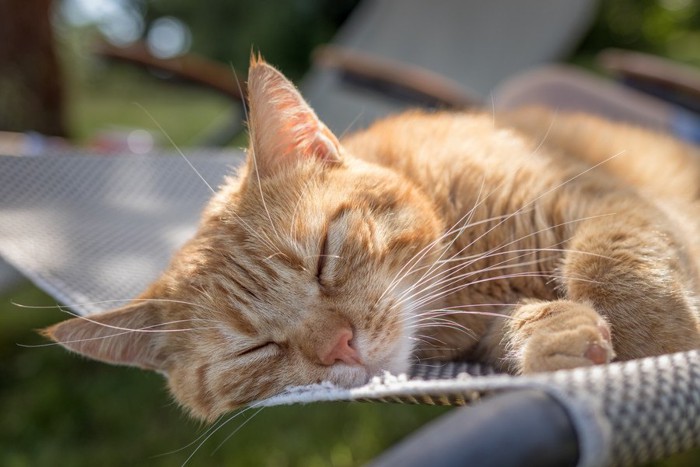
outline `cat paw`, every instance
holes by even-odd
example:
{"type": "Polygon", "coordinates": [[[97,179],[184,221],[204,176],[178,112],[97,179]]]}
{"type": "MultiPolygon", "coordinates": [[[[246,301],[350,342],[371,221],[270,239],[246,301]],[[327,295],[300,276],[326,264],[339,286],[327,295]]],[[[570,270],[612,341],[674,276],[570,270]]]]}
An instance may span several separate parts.
{"type": "Polygon", "coordinates": [[[582,367],[609,363],[614,357],[610,328],[603,318],[588,306],[573,303],[572,306],[556,310],[550,314],[540,315],[536,321],[529,324],[530,330],[520,357],[520,372],[524,374],[582,367]]]}

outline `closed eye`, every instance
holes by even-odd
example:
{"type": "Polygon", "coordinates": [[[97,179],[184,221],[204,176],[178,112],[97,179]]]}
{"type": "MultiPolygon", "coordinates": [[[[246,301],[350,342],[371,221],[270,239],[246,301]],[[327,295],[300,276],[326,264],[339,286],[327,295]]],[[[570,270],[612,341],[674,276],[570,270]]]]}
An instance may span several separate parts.
{"type": "Polygon", "coordinates": [[[317,264],[316,273],[316,277],[319,284],[321,284],[322,273],[326,263],[326,259],[328,256],[328,250],[327,252],[328,244],[328,236],[327,232],[324,236],[320,251],[317,264]]]}
{"type": "Polygon", "coordinates": [[[267,348],[271,346],[277,347],[277,344],[275,342],[269,341],[244,350],[236,355],[239,357],[252,354],[267,348]]]}

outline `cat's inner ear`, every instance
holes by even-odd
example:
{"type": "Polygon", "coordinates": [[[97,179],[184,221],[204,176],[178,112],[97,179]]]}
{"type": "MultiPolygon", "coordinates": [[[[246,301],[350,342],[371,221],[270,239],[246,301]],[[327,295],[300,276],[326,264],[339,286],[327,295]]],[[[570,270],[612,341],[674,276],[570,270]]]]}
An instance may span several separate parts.
{"type": "Polygon", "coordinates": [[[43,330],[42,334],[58,343],[69,350],[90,358],[116,364],[128,365],[153,370],[165,370],[163,350],[165,339],[163,328],[159,323],[158,313],[155,307],[147,302],[142,302],[112,311],[66,320],[43,330]]]}
{"type": "Polygon", "coordinates": [[[252,146],[258,171],[261,176],[272,174],[277,170],[294,163],[301,159],[313,159],[325,164],[340,164],[340,146],[337,138],[319,119],[292,83],[274,68],[258,58],[252,58],[248,79],[248,94],[250,110],[249,123],[252,146]]]}

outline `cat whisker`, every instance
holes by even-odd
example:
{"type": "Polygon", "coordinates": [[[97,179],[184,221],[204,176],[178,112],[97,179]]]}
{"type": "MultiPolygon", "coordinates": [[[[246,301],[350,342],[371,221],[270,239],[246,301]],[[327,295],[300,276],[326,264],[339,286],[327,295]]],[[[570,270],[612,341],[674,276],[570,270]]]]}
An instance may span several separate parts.
{"type": "Polygon", "coordinates": [[[429,315],[433,313],[438,310],[462,310],[466,308],[481,308],[488,307],[490,308],[508,306],[504,304],[466,304],[464,305],[459,305],[451,307],[446,307],[437,309],[423,310],[418,311],[412,307],[411,314],[403,318],[400,322],[404,323],[413,320],[417,319],[425,315],[429,315]]]}
{"type": "MultiPolygon", "coordinates": [[[[473,308],[486,307],[490,307],[492,308],[497,307],[504,308],[513,306],[517,303],[509,302],[501,302],[497,303],[481,303],[473,304],[459,305],[448,307],[444,307],[440,310],[456,310],[454,309],[460,310],[466,307],[473,308]]],[[[425,312],[431,312],[429,310],[425,312]]]]}
{"type": "MultiPolygon", "coordinates": [[[[529,238],[551,230],[587,220],[609,216],[614,214],[603,214],[601,215],[591,216],[565,222],[544,228],[537,231],[529,233],[509,242],[503,244],[475,257],[469,262],[465,263],[465,267],[475,263],[484,258],[507,247],[529,238]]],[[[466,246],[452,256],[450,260],[457,258],[466,250],[493,230],[493,227],[486,232],[482,234],[466,246]]],[[[507,216],[511,217],[512,215],[507,216]]]]}
{"type": "Polygon", "coordinates": [[[279,241],[281,238],[275,227],[275,224],[272,218],[269,210],[266,203],[262,189],[257,161],[257,159],[255,155],[255,151],[251,151],[253,161],[255,169],[255,173],[257,180],[257,184],[262,204],[268,218],[272,230],[275,234],[279,241]]]}
{"type": "Polygon", "coordinates": [[[552,118],[544,134],[536,147],[527,157],[531,157],[537,153],[542,147],[546,141],[554,125],[556,118],[558,115],[558,109],[554,108],[553,111],[552,118]]]}
{"type": "Polygon", "coordinates": [[[216,194],[216,192],[197,169],[194,166],[175,142],[166,130],[162,126],[154,117],[144,106],[139,103],[135,102],[134,105],[138,106],[149,118],[158,128],[166,137],[170,143],[189,166],[208,188],[212,193],[212,194],[216,194]]]}
{"type": "Polygon", "coordinates": [[[222,446],[238,432],[264,409],[267,407],[262,406],[256,411],[246,419],[235,429],[228,435],[224,439],[212,452],[212,455],[218,451],[222,446]]]}
{"type": "Polygon", "coordinates": [[[242,108],[246,123],[249,121],[249,114],[246,101],[246,95],[243,90],[241,84],[234,66],[232,62],[228,62],[232,71],[236,85],[238,89],[241,99],[242,108]]]}
{"type": "Polygon", "coordinates": [[[606,259],[614,259],[608,256],[585,251],[565,248],[544,247],[542,248],[529,248],[510,250],[500,252],[496,252],[488,255],[478,254],[467,256],[460,258],[453,258],[441,261],[445,264],[460,261],[475,259],[478,261],[501,255],[516,253],[527,253],[550,252],[558,253],[579,254],[595,257],[606,259]]]}
{"type": "Polygon", "coordinates": [[[496,317],[511,318],[510,315],[496,312],[489,312],[471,311],[470,308],[492,308],[507,309],[514,306],[514,303],[486,303],[482,304],[475,304],[459,305],[450,307],[446,307],[421,311],[413,315],[405,317],[399,323],[404,323],[409,322],[413,319],[420,318],[425,315],[443,314],[448,315],[452,313],[452,311],[463,312],[467,314],[483,314],[492,315],[496,317]]]}
{"type": "MultiPolygon", "coordinates": [[[[175,333],[197,331],[213,329],[220,329],[220,327],[216,326],[170,329],[153,329],[158,327],[194,321],[213,322],[219,323],[213,320],[193,319],[182,319],[146,326],[139,328],[123,328],[112,326],[102,323],[91,321],[90,322],[102,327],[122,331],[118,333],[96,337],[77,340],[63,341],[57,343],[62,344],[110,338],[130,333],[149,333],[154,334],[175,333]]],[[[56,343],[31,345],[17,344],[23,347],[43,347],[58,344],[56,343]]],[[[85,319],[81,316],[78,316],[77,319],[85,319]]]]}
{"type": "MultiPolygon", "coordinates": [[[[216,320],[197,318],[191,318],[168,321],[138,328],[129,328],[111,325],[106,323],[102,323],[84,316],[76,316],[76,318],[102,327],[119,331],[130,332],[157,333],[168,333],[199,330],[202,329],[210,329],[208,328],[174,329],[154,329],[157,328],[190,322],[200,322],[222,324],[216,320]]],[[[110,336],[102,336],[105,337],[112,337],[110,336]]]]}
{"type": "Polygon", "coordinates": [[[248,223],[241,217],[237,214],[232,212],[228,214],[232,214],[234,219],[240,223],[248,234],[257,239],[262,243],[272,250],[278,250],[278,247],[274,244],[265,231],[256,232],[256,230],[248,223]]]}
{"type": "MultiPolygon", "coordinates": [[[[480,203],[479,201],[485,184],[485,175],[482,179],[481,185],[476,200],[475,205],[467,212],[463,227],[458,228],[455,232],[454,237],[448,244],[447,243],[439,257],[434,261],[432,266],[428,269],[418,281],[419,283],[439,265],[439,262],[452,246],[459,238],[462,234],[470,225],[474,214],[480,203]]],[[[463,216],[455,225],[459,225],[465,217],[463,216]]]]}
{"type": "MultiPolygon", "coordinates": [[[[522,241],[530,237],[535,236],[552,229],[579,222],[596,218],[609,216],[612,214],[603,214],[581,218],[571,221],[565,222],[536,231],[496,247],[480,255],[473,255],[470,260],[444,271],[439,272],[435,275],[424,280],[432,280],[441,276],[448,276],[461,269],[464,269],[479,261],[493,256],[496,254],[507,254],[511,251],[520,251],[518,250],[513,250],[497,253],[502,249],[514,244],[522,241]]],[[[475,240],[447,260],[442,261],[459,261],[458,255],[471,245],[477,241],[475,240]]],[[[419,280],[410,288],[399,297],[400,301],[412,290],[422,284],[419,280]]],[[[544,248],[532,249],[535,251],[544,251],[549,250],[556,251],[556,249],[544,248]]],[[[604,256],[591,253],[592,256],[596,256],[603,257],[607,259],[613,259],[604,256]]],[[[582,254],[589,254],[586,252],[576,251],[582,254]]],[[[564,241],[552,246],[555,246],[566,242],[564,241]]],[[[486,235],[482,234],[478,239],[486,235]]],[[[575,251],[573,250],[563,250],[566,251],[575,251]]]]}
{"type": "MultiPolygon", "coordinates": [[[[388,293],[396,287],[410,274],[415,270],[415,267],[435,246],[440,244],[443,240],[451,235],[455,235],[455,238],[447,244],[442,246],[442,252],[438,259],[441,259],[443,255],[469,225],[472,216],[476,206],[463,215],[453,226],[432,242],[423,248],[412,257],[397,273],[378,300],[378,302],[388,293]],[[465,219],[465,226],[459,227],[457,226],[465,219]],[[408,267],[408,271],[404,272],[408,267]]],[[[485,181],[483,177],[480,190],[477,199],[481,194],[485,181]]],[[[427,268],[426,274],[431,273],[432,265],[427,268]]]]}
{"type": "Polygon", "coordinates": [[[465,326],[450,320],[446,319],[443,320],[437,319],[435,321],[414,326],[408,326],[407,329],[418,329],[435,328],[448,329],[453,331],[457,331],[471,339],[476,339],[477,337],[474,332],[465,326]]]}
{"type": "MultiPolygon", "coordinates": [[[[454,226],[433,242],[429,244],[429,248],[421,255],[415,263],[414,266],[431,250],[433,246],[437,244],[450,235],[454,235],[454,238],[448,243],[442,247],[442,251],[437,259],[425,272],[418,281],[419,283],[426,275],[430,274],[438,259],[439,261],[464,231],[470,223],[472,217],[478,204],[479,199],[483,190],[485,181],[485,176],[482,180],[481,186],[477,196],[477,202],[474,207],[470,210],[457,221],[454,226]],[[464,220],[465,225],[459,228],[455,228],[464,220]]],[[[410,273],[412,268],[409,268],[406,274],[397,279],[394,279],[387,290],[390,291],[410,273]]],[[[409,264],[414,260],[412,259],[406,264],[409,264]]]]}
{"type": "Polygon", "coordinates": [[[442,310],[438,310],[428,315],[422,314],[419,319],[415,320],[412,324],[421,324],[426,322],[430,322],[436,318],[443,319],[454,321],[449,318],[460,315],[468,315],[473,316],[475,315],[510,319],[511,317],[507,315],[500,313],[490,312],[468,311],[460,311],[442,312],[442,310]]]}
{"type": "Polygon", "coordinates": [[[600,284],[599,281],[569,276],[557,275],[552,271],[546,272],[535,273],[531,272],[517,273],[491,277],[479,280],[472,281],[455,287],[449,290],[441,292],[437,294],[426,297],[420,305],[424,305],[432,302],[445,296],[467,288],[474,285],[491,281],[502,280],[506,280],[514,278],[536,277],[545,278],[549,278],[555,280],[571,280],[589,283],[600,284]]]}
{"type": "Polygon", "coordinates": [[[510,315],[502,313],[485,311],[463,310],[433,309],[427,312],[420,313],[421,319],[429,319],[435,316],[445,316],[468,315],[472,315],[485,316],[508,319],[513,319],[510,315]]]}
{"type": "Polygon", "coordinates": [[[421,335],[416,335],[410,339],[415,340],[417,340],[429,345],[433,346],[435,344],[431,341],[433,341],[437,342],[442,345],[447,345],[445,342],[434,336],[432,336],[420,334],[421,335]]]}
{"type": "Polygon", "coordinates": [[[286,253],[279,251],[277,252],[276,252],[267,256],[268,257],[263,258],[263,261],[268,261],[268,262],[274,258],[279,256],[283,257],[287,257],[288,256],[286,253]]]}
{"type": "MultiPolygon", "coordinates": [[[[471,331],[467,329],[463,329],[443,323],[430,323],[424,325],[419,328],[423,330],[428,328],[441,330],[442,332],[446,332],[445,330],[452,332],[456,332],[457,334],[462,336],[461,339],[476,340],[477,336],[471,331]]],[[[453,348],[450,346],[441,346],[439,347],[433,344],[429,344],[433,348],[453,348]]],[[[454,337],[450,338],[454,340],[454,337]]]]}
{"type": "MultiPolygon", "coordinates": [[[[520,208],[515,211],[469,244],[468,247],[473,245],[474,243],[493,231],[511,218],[519,214],[527,207],[532,205],[541,199],[569,183],[579,178],[587,173],[617,157],[618,157],[627,151],[623,150],[592,166],[584,170],[553,187],[545,191],[538,196],[529,201],[520,208]]],[[[602,217],[600,216],[591,216],[594,217],[602,217]]],[[[572,222],[578,222],[579,220],[572,222]]]]}
{"type": "MultiPolygon", "coordinates": [[[[558,185],[548,190],[531,200],[509,215],[505,217],[502,221],[492,227],[485,232],[452,256],[456,257],[461,253],[473,245],[479,240],[493,231],[505,222],[515,216],[523,212],[525,208],[529,207],[539,200],[565,185],[624,153],[626,152],[623,150],[608,158],[571,177],[558,185]]],[[[505,184],[505,180],[480,202],[479,200],[481,189],[477,198],[477,202],[470,212],[471,212],[479,205],[486,201],[491,195],[499,190],[505,184]]],[[[544,137],[537,147],[530,155],[531,156],[541,147],[549,132],[549,128],[544,137]]],[[[550,124],[550,130],[553,124],[553,120],[550,124]]],[[[483,188],[483,179],[482,186],[483,188]]]]}
{"type": "MultiPolygon", "coordinates": [[[[490,272],[537,265],[541,263],[555,259],[556,256],[543,257],[527,261],[519,261],[524,258],[531,256],[531,253],[522,253],[522,254],[504,259],[495,264],[472,271],[461,272],[464,268],[457,268],[449,275],[440,279],[424,289],[425,290],[437,287],[439,291],[442,286],[454,283],[465,278],[490,272]],[[514,261],[518,261],[516,264],[508,264],[514,261]]],[[[494,258],[501,255],[499,254],[487,257],[494,258]]]]}
{"type": "MultiPolygon", "coordinates": [[[[440,368],[442,367],[453,362],[446,360],[444,356],[425,356],[421,357],[417,355],[413,355],[413,359],[416,363],[420,363],[422,365],[435,368],[440,368]],[[427,361],[435,361],[439,362],[433,365],[427,365],[423,363],[427,361]]],[[[462,349],[451,346],[440,346],[442,347],[433,346],[431,350],[447,351],[454,352],[460,352],[464,350],[462,349]]]]}
{"type": "MultiPolygon", "coordinates": [[[[210,425],[206,427],[206,422],[202,420],[199,420],[200,424],[200,429],[204,427],[204,431],[196,438],[184,446],[164,453],[158,454],[151,456],[151,458],[156,458],[168,456],[182,451],[192,446],[208,434],[214,430],[218,429],[218,425],[223,424],[226,416],[222,416],[210,425]]],[[[246,411],[251,409],[251,407],[246,407],[234,412],[231,416],[235,416],[241,412],[246,411]]],[[[176,405],[176,401],[171,401],[171,405],[176,405]]]]}
{"type": "MultiPolygon", "coordinates": [[[[268,208],[263,194],[257,157],[254,150],[248,152],[252,160],[258,189],[262,205],[270,223],[270,227],[275,234],[277,239],[281,241],[281,238],[275,227],[275,224],[268,208]]],[[[255,141],[254,127],[248,124],[249,138],[251,142],[255,141]]],[[[244,104],[244,112],[247,123],[250,123],[250,117],[244,104]]],[[[232,68],[235,77],[238,84],[242,96],[243,94],[234,68],[232,68]]]]}
{"type": "MultiPolygon", "coordinates": [[[[452,283],[458,280],[474,275],[476,275],[495,270],[508,262],[520,259],[529,254],[522,254],[515,257],[509,258],[486,268],[471,271],[457,275],[462,270],[472,265],[475,261],[467,262],[453,266],[449,269],[433,276],[429,279],[435,281],[430,283],[426,280],[414,284],[396,299],[401,303],[410,300],[424,292],[437,288],[439,290],[446,283],[452,283]]],[[[520,267],[532,264],[533,263],[520,263],[508,266],[502,268],[520,267]]],[[[491,255],[487,257],[498,256],[499,255],[491,255]]],[[[501,254],[507,254],[507,252],[501,254]]]]}
{"type": "MultiPolygon", "coordinates": [[[[402,276],[399,281],[391,282],[384,293],[389,292],[395,288],[399,283],[413,274],[425,270],[430,270],[434,268],[434,264],[438,263],[441,264],[453,261],[458,261],[464,259],[469,259],[480,255],[475,255],[459,258],[454,258],[455,255],[445,260],[437,260],[432,264],[419,267],[413,267],[402,276]]],[[[464,228],[453,228],[444,233],[439,239],[439,241],[454,233],[462,232],[467,228],[472,228],[476,226],[506,217],[508,215],[501,215],[499,216],[495,216],[479,221],[470,223],[464,226],[464,228]]],[[[441,248],[448,249],[450,245],[446,245],[441,248]]],[[[432,276],[428,276],[423,279],[427,279],[432,276]]]]}
{"type": "Polygon", "coordinates": [[[107,324],[88,319],[82,316],[77,316],[78,319],[84,320],[102,327],[119,331],[113,334],[80,339],[59,341],[42,344],[37,344],[31,345],[18,343],[17,346],[25,348],[37,348],[85,342],[111,338],[120,336],[131,333],[162,333],[160,334],[199,331],[211,329],[220,329],[216,326],[191,328],[167,329],[155,329],[155,328],[188,322],[196,321],[211,322],[217,322],[212,320],[195,319],[186,319],[169,321],[139,328],[126,328],[107,324]]]}
{"type": "Polygon", "coordinates": [[[365,111],[364,107],[353,119],[346,127],[341,133],[338,139],[342,141],[343,138],[352,128],[362,116],[365,112],[365,111]]]}
{"type": "Polygon", "coordinates": [[[551,274],[527,272],[515,273],[500,275],[472,281],[439,291],[436,291],[417,302],[417,306],[424,306],[434,302],[439,299],[478,284],[499,280],[506,280],[516,278],[551,277],[551,274]]]}
{"type": "Polygon", "coordinates": [[[301,205],[301,201],[305,199],[307,192],[310,188],[310,180],[306,180],[304,184],[295,204],[292,214],[290,223],[289,236],[296,243],[298,243],[295,227],[296,223],[296,219],[299,208],[301,205]]]}
{"type": "Polygon", "coordinates": [[[421,307],[434,302],[438,299],[445,297],[474,285],[492,281],[510,279],[518,277],[552,277],[548,274],[537,273],[530,271],[519,273],[513,273],[489,277],[484,279],[469,281],[471,282],[461,283],[461,282],[457,285],[452,285],[458,281],[454,280],[451,284],[444,285],[441,289],[432,291],[427,295],[414,302],[413,305],[417,307],[421,307]]]}
{"type": "MultiPolygon", "coordinates": [[[[426,356],[420,357],[416,355],[411,358],[412,365],[421,365],[422,367],[433,368],[442,368],[451,363],[450,361],[443,356],[426,356]]],[[[431,346],[429,350],[445,353],[454,353],[458,354],[462,352],[463,349],[449,346],[431,346]]]]}
{"type": "Polygon", "coordinates": [[[456,275],[459,270],[454,271],[454,274],[444,277],[437,281],[419,289],[407,296],[398,297],[398,303],[403,303],[429,291],[436,293],[447,289],[457,282],[472,276],[479,275],[498,270],[503,270],[515,268],[520,268],[541,263],[551,258],[542,258],[535,260],[508,265],[507,263],[521,259],[529,254],[523,254],[507,259],[488,267],[456,275]]]}
{"type": "Polygon", "coordinates": [[[217,427],[213,427],[210,429],[208,435],[206,432],[201,436],[196,439],[193,443],[200,439],[205,433],[206,436],[197,446],[181,465],[181,467],[185,467],[198,451],[214,434],[225,426],[233,420],[250,410],[255,408],[259,408],[262,402],[258,402],[250,405],[244,409],[230,416],[217,427]]]}
{"type": "MultiPolygon", "coordinates": [[[[427,268],[429,273],[430,271],[435,269],[435,273],[431,275],[426,273],[407,290],[403,292],[401,296],[404,296],[424,282],[428,282],[438,277],[450,274],[453,269],[461,269],[465,268],[481,259],[487,253],[483,253],[466,257],[458,258],[457,256],[464,251],[467,247],[454,254],[450,258],[443,260],[440,256],[433,264],[419,269],[427,268]],[[473,261],[467,262],[465,264],[454,267],[447,270],[441,270],[436,268],[437,265],[441,265],[449,262],[462,260],[465,259],[473,259],[473,261]]],[[[510,216],[510,214],[506,215],[494,216],[490,218],[468,224],[465,228],[473,227],[478,225],[505,218],[510,216]]],[[[503,246],[492,249],[491,251],[496,251],[505,246],[503,246]]],[[[459,230],[460,235],[465,230],[461,228],[459,230]]],[[[448,245],[446,245],[445,250],[450,246],[453,242],[448,245]]]]}
{"type": "Polygon", "coordinates": [[[232,216],[232,218],[239,222],[243,227],[246,232],[252,236],[260,241],[272,250],[278,250],[278,248],[272,241],[269,237],[266,232],[255,229],[244,219],[239,215],[233,211],[228,211],[227,214],[232,216]]]}
{"type": "Polygon", "coordinates": [[[448,327],[456,328],[471,332],[465,325],[449,319],[438,316],[433,316],[433,317],[417,320],[411,324],[407,325],[407,329],[416,329],[420,328],[431,327],[437,324],[444,325],[448,327]]]}
{"type": "MultiPolygon", "coordinates": [[[[522,241],[531,237],[537,236],[548,231],[585,221],[607,217],[614,215],[616,213],[606,213],[608,214],[603,214],[584,217],[546,227],[537,231],[529,233],[507,243],[501,245],[491,251],[497,251],[522,241]]],[[[554,245],[555,246],[568,241],[568,239],[554,245]]],[[[600,255],[595,255],[610,259],[611,258],[600,255]]],[[[592,253],[590,254],[594,255],[596,254],[592,253]]],[[[457,253],[458,255],[461,251],[457,253]]]]}
{"type": "Polygon", "coordinates": [[[21,308],[32,309],[56,309],[75,317],[81,317],[82,315],[69,311],[67,308],[74,308],[87,307],[97,305],[120,303],[125,303],[124,308],[134,307],[139,303],[147,302],[168,303],[180,304],[187,305],[202,309],[211,312],[216,311],[211,308],[201,304],[184,300],[157,298],[134,298],[132,299],[116,299],[87,302],[78,302],[70,304],[42,305],[26,305],[13,301],[9,302],[14,306],[21,308]]]}
{"type": "Polygon", "coordinates": [[[392,291],[408,274],[410,274],[423,257],[429,253],[432,248],[439,244],[442,239],[450,234],[446,233],[423,248],[410,259],[406,263],[398,272],[380,296],[377,300],[377,303],[388,293],[392,291]],[[403,277],[401,274],[407,270],[403,277]]]}

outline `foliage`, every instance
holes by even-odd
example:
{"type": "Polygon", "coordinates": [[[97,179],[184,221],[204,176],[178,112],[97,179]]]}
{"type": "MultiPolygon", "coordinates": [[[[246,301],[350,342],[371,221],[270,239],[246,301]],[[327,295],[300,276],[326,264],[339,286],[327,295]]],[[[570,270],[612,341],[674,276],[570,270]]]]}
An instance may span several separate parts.
{"type": "MultiPolygon", "coordinates": [[[[310,51],[317,45],[329,40],[357,4],[359,0],[296,0],[292,1],[226,0],[209,0],[205,6],[190,0],[131,0],[133,5],[145,17],[147,25],[160,16],[173,16],[182,20],[190,27],[193,37],[193,50],[224,62],[231,62],[239,69],[246,69],[246,61],[252,47],[264,51],[270,60],[277,64],[294,78],[298,78],[308,67],[310,51]]],[[[601,0],[593,26],[576,54],[591,55],[606,47],[619,47],[648,52],[700,66],[700,0],[601,0]]]]}
{"type": "Polygon", "coordinates": [[[577,53],[587,55],[591,55],[607,47],[618,47],[646,52],[700,66],[700,0],[602,0],[596,20],[577,53]]]}
{"type": "Polygon", "coordinates": [[[191,28],[193,39],[192,50],[225,63],[231,62],[237,70],[246,70],[251,49],[264,51],[266,58],[281,68],[293,79],[299,78],[308,67],[310,53],[316,45],[329,41],[359,0],[304,0],[282,1],[240,0],[208,0],[205,5],[189,0],[134,0],[145,15],[147,25],[160,16],[174,16],[183,21],[191,28]]]}

